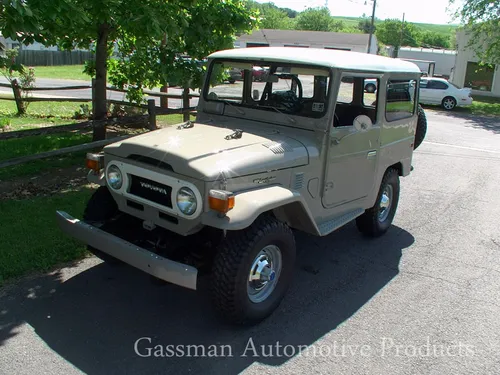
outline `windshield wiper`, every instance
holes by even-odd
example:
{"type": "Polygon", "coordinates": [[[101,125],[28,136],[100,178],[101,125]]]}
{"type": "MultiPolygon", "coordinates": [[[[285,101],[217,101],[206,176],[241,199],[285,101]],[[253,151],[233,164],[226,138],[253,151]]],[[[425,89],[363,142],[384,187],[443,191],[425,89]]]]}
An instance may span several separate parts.
{"type": "Polygon", "coordinates": [[[258,108],[268,108],[272,109],[281,114],[285,116],[291,123],[296,124],[296,120],[292,117],[283,112],[277,108],[273,106],[265,105],[258,105],[258,108]]]}

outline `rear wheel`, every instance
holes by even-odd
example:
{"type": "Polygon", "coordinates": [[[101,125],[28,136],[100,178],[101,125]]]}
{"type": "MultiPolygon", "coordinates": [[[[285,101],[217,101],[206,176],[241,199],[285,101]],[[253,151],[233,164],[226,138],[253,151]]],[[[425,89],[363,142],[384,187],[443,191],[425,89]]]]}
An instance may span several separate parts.
{"type": "Polygon", "coordinates": [[[445,97],[442,102],[442,105],[444,109],[449,110],[453,110],[456,106],[457,103],[455,98],[451,97],[445,97]]]}
{"type": "Polygon", "coordinates": [[[373,84],[367,84],[365,87],[366,92],[369,93],[374,93],[376,90],[376,86],[373,84]]]}
{"type": "Polygon", "coordinates": [[[240,231],[234,231],[228,232],[227,236],[218,250],[212,269],[212,292],[214,304],[219,313],[226,319],[237,324],[255,324],[269,316],[279,305],[285,294],[292,279],[295,260],[295,241],[291,229],[285,224],[270,216],[264,216],[257,219],[250,227],[240,231]]]}
{"type": "Polygon", "coordinates": [[[382,180],[378,196],[375,205],[365,211],[366,212],[356,219],[357,228],[365,235],[372,237],[378,237],[385,233],[391,225],[397,209],[399,199],[400,187],[398,170],[391,168],[386,171],[386,172],[382,180]]]}

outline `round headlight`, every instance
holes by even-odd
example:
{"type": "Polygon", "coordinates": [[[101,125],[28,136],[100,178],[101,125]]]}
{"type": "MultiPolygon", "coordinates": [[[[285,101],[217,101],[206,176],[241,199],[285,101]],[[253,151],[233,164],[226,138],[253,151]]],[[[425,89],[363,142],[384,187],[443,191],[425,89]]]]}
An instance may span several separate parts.
{"type": "Polygon", "coordinates": [[[111,165],[108,169],[107,173],[107,177],[108,183],[112,188],[117,190],[121,188],[123,181],[122,174],[120,170],[117,166],[113,165],[111,165]]]}
{"type": "Polygon", "coordinates": [[[196,211],[197,205],[196,197],[193,191],[187,187],[183,187],[178,191],[177,196],[177,206],[182,213],[186,215],[192,215],[196,211]]]}

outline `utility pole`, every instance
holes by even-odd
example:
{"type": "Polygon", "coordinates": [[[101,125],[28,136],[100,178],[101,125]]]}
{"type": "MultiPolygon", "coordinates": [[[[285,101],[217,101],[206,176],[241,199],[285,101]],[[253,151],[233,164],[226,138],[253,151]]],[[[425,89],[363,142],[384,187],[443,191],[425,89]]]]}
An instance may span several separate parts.
{"type": "Polygon", "coordinates": [[[371,24],[369,36],[368,46],[367,53],[370,54],[371,47],[373,34],[374,28],[375,15],[376,5],[376,0],[373,0],[373,7],[371,20],[371,24]]]}
{"type": "Polygon", "coordinates": [[[400,35],[400,40],[399,45],[395,52],[395,57],[397,58],[399,54],[399,51],[402,45],[403,41],[404,24],[405,20],[405,13],[403,13],[402,23],[400,35]]]}

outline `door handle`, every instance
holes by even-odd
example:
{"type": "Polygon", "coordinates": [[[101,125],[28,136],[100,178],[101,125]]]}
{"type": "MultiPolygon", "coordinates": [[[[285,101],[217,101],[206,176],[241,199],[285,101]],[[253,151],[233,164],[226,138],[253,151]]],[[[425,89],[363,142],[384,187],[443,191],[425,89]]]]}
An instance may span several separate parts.
{"type": "Polygon", "coordinates": [[[371,151],[367,153],[367,159],[372,159],[376,157],[377,153],[377,151],[371,151]]]}

